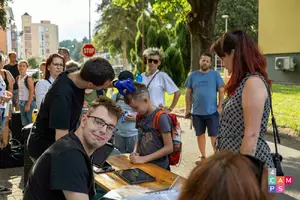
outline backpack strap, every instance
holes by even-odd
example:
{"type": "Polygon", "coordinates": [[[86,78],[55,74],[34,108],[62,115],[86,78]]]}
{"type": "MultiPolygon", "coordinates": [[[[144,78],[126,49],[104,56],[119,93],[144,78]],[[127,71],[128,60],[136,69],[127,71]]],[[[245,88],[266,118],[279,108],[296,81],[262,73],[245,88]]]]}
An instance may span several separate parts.
{"type": "Polygon", "coordinates": [[[24,81],[24,83],[27,89],[29,90],[28,79],[28,75],[26,75],[26,77],[24,81]]]}
{"type": "Polygon", "coordinates": [[[158,131],[159,134],[160,132],[160,125],[159,120],[161,116],[161,115],[165,113],[162,109],[159,109],[155,114],[153,118],[152,124],[152,128],[157,129],[158,131]]]}
{"type": "Polygon", "coordinates": [[[45,80],[51,85],[52,84],[50,80],[48,79],[45,80]]]}
{"type": "Polygon", "coordinates": [[[136,128],[138,128],[140,124],[139,125],[141,116],[139,113],[136,115],[136,128]]]}

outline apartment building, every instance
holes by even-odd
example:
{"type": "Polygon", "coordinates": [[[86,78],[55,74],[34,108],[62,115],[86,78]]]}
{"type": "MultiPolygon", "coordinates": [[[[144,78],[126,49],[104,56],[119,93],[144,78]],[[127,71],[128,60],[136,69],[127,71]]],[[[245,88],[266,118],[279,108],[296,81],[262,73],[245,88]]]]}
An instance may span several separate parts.
{"type": "Polygon", "coordinates": [[[40,23],[32,23],[32,17],[27,13],[25,13],[22,17],[22,49],[23,59],[27,59],[31,57],[39,57],[46,58],[52,53],[56,52],[59,46],[58,30],[58,26],[54,24],[53,23],[52,25],[50,21],[40,21],[40,23]]]}
{"type": "Polygon", "coordinates": [[[6,16],[6,26],[4,30],[1,26],[0,29],[0,53],[6,54],[11,51],[15,51],[18,55],[18,35],[17,28],[15,24],[15,21],[13,12],[11,7],[7,7],[5,8],[6,16]]]}

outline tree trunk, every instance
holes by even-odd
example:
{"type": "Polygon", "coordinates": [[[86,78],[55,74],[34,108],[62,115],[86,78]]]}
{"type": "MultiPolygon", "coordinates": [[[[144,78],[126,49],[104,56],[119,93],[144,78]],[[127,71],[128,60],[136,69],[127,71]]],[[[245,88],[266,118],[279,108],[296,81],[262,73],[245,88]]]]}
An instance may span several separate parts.
{"type": "Polygon", "coordinates": [[[122,42],[122,53],[123,51],[122,55],[123,59],[122,58],[122,63],[124,68],[127,67],[127,43],[126,39],[123,39],[122,42]]]}
{"type": "Polygon", "coordinates": [[[200,55],[204,52],[209,51],[210,46],[212,43],[214,32],[216,17],[216,13],[218,2],[220,0],[188,0],[188,2],[191,6],[192,9],[188,16],[187,22],[191,36],[191,70],[194,71],[199,69],[199,63],[200,55]]]}

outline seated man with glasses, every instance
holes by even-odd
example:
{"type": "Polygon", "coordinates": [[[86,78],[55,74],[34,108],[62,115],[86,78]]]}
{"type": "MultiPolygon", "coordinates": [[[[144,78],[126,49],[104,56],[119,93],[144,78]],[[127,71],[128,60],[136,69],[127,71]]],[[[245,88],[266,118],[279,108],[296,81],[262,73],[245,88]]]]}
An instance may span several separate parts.
{"type": "Polygon", "coordinates": [[[31,170],[24,195],[24,200],[43,200],[50,199],[61,200],[59,199],[86,200],[91,199],[95,194],[93,173],[91,160],[93,152],[97,149],[106,144],[108,140],[112,137],[116,130],[115,126],[122,113],[122,109],[114,102],[106,97],[99,97],[91,105],[87,114],[83,116],[79,127],[75,132],[71,132],[60,139],[47,149],[37,161],[31,170]]]}

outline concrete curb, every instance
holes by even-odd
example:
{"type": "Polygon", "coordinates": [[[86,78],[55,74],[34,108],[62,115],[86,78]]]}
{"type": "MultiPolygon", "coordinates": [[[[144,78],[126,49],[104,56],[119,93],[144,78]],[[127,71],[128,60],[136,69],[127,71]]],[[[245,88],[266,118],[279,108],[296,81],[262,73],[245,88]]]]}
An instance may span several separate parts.
{"type": "MultiPolygon", "coordinates": [[[[299,142],[300,142],[300,136],[293,135],[288,133],[282,132],[279,131],[279,137],[282,138],[292,140],[299,142]]],[[[174,113],[178,118],[182,118],[187,119],[184,115],[176,113],[174,113]]],[[[273,136],[273,130],[271,129],[272,130],[267,130],[266,134],[272,136],[273,136]]]]}
{"type": "MultiPolygon", "coordinates": [[[[279,132],[279,136],[281,140],[281,138],[292,140],[299,142],[300,142],[300,136],[292,135],[288,133],[283,132],[279,132]]],[[[271,129],[272,130],[267,130],[266,135],[274,136],[273,135],[273,130],[271,129]]]]}

